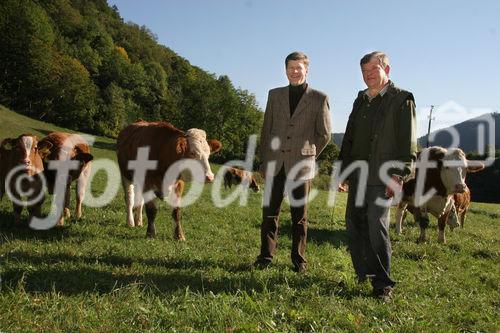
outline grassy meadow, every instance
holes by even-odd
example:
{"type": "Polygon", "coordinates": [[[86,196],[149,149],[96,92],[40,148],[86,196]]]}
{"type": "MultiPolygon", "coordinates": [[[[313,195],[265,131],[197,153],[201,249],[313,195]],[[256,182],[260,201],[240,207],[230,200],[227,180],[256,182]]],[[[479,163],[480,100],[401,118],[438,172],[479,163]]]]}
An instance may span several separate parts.
{"type": "MultiPolygon", "coordinates": [[[[274,264],[266,271],[251,268],[260,247],[260,212],[261,194],[250,193],[247,206],[239,206],[237,202],[225,208],[214,207],[211,197],[212,185],[206,185],[200,199],[182,210],[182,219],[187,242],[173,242],[170,211],[163,203],[157,218],[157,239],[146,239],[146,227],[130,228],[126,226],[123,193],[121,189],[115,199],[104,208],[83,207],[83,219],[77,222],[70,220],[64,226],[45,231],[37,231],[13,226],[12,207],[6,195],[0,203],[0,332],[370,332],[500,332],[499,304],[500,300],[500,205],[473,203],[464,229],[446,232],[448,244],[438,244],[436,222],[432,219],[426,244],[416,244],[419,229],[408,219],[401,237],[391,231],[393,246],[393,278],[398,281],[393,301],[385,304],[370,296],[370,285],[356,283],[348,252],[344,228],[345,194],[338,194],[334,208],[327,206],[328,192],[322,190],[310,205],[307,256],[310,266],[306,275],[296,275],[290,261],[290,216],[287,205],[283,206],[278,254],[274,264]]],[[[0,139],[28,132],[42,136],[57,127],[26,118],[0,107],[0,139]]],[[[93,153],[97,159],[116,159],[113,139],[97,138],[93,153]]],[[[98,172],[92,182],[93,194],[101,193],[107,180],[105,172],[98,172]]],[[[225,197],[230,191],[222,190],[225,197]]]]}

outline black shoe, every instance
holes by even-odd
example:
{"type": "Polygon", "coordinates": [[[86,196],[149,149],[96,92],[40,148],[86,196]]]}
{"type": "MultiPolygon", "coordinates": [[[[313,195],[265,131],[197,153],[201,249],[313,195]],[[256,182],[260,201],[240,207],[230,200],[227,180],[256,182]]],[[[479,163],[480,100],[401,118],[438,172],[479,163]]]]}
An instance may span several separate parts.
{"type": "Polygon", "coordinates": [[[269,267],[271,263],[272,262],[268,260],[258,259],[254,262],[253,267],[254,267],[258,269],[265,269],[269,267]]]}
{"type": "Polygon", "coordinates": [[[301,263],[297,265],[295,265],[294,270],[296,272],[299,274],[305,274],[307,270],[307,264],[305,263],[301,263]]]}
{"type": "Polygon", "coordinates": [[[373,296],[377,298],[382,300],[382,301],[386,302],[390,301],[393,297],[393,288],[389,286],[382,288],[373,290],[373,296]]]}

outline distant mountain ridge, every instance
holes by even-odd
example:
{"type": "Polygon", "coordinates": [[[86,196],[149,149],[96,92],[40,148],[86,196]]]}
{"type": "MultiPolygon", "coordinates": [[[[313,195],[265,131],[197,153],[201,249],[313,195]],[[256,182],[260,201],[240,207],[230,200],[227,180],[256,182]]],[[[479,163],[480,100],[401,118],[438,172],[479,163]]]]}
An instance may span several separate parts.
{"type": "Polygon", "coordinates": [[[344,135],[344,133],[332,133],[332,140],[336,145],[340,147],[341,146],[344,135]]]}
{"type": "MultiPolygon", "coordinates": [[[[496,149],[500,149],[500,113],[488,113],[478,117],[469,119],[449,127],[431,132],[431,137],[434,137],[429,146],[437,146],[450,147],[452,140],[450,133],[454,132],[458,133],[459,139],[458,147],[466,152],[476,152],[480,149],[478,135],[480,130],[480,124],[483,124],[484,132],[482,136],[484,138],[489,138],[490,130],[486,122],[487,116],[494,120],[494,141],[496,149]]],[[[340,147],[345,133],[332,133],[332,141],[340,147]]],[[[418,145],[421,147],[426,147],[427,143],[427,134],[417,139],[418,145]]],[[[488,142],[485,139],[485,145],[491,145],[493,142],[488,142]]]]}
{"type": "MultiPolygon", "coordinates": [[[[485,114],[478,117],[467,120],[444,129],[431,132],[431,137],[433,137],[429,144],[431,146],[438,146],[449,147],[452,143],[452,137],[450,133],[454,132],[458,133],[459,137],[458,147],[467,152],[477,152],[479,149],[479,135],[486,139],[485,141],[485,145],[495,144],[497,150],[500,146],[500,113],[493,113],[489,114],[485,114]],[[487,142],[490,134],[490,129],[487,120],[490,116],[494,123],[494,142],[487,142]],[[480,135],[480,131],[484,131],[481,135],[480,135]]],[[[427,134],[417,139],[419,146],[426,147],[427,143],[427,134]]]]}

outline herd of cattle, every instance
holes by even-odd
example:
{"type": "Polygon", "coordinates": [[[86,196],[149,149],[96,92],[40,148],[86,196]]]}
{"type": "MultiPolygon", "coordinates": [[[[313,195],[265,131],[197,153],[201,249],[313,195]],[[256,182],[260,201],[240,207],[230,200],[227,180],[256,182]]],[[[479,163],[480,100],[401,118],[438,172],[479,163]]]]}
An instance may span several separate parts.
{"type": "MultiPolygon", "coordinates": [[[[127,223],[131,226],[142,226],[143,205],[147,216],[147,237],[154,237],[156,233],[154,221],[157,213],[156,200],[145,200],[143,193],[151,192],[157,197],[164,200],[169,199],[173,209],[172,213],[174,238],[183,241],[185,237],[181,224],[180,204],[185,182],[180,177],[164,181],[165,173],[178,162],[185,159],[194,159],[200,161],[203,168],[205,181],[212,182],[214,178],[209,162],[209,155],[221,150],[221,143],[216,140],[207,140],[205,131],[198,129],[191,129],[184,132],[165,122],[147,122],[140,120],[130,125],[121,131],[117,140],[117,154],[127,210],[127,223]],[[129,166],[136,161],[141,147],[148,147],[148,157],[150,161],[155,161],[155,165],[149,167],[143,180],[138,184],[129,166]]],[[[63,204],[57,224],[62,225],[71,214],[69,208],[71,183],[76,181],[76,201],[75,218],[80,219],[82,212],[82,203],[90,174],[93,157],[88,143],[79,135],[54,131],[41,140],[30,134],[23,134],[15,138],[4,139],[0,145],[0,201],[7,190],[12,200],[15,224],[21,224],[21,213],[25,205],[29,213],[29,218],[40,217],[45,191],[53,194],[56,183],[61,181],[51,163],[63,163],[70,160],[76,164],[67,175],[63,204]],[[22,205],[23,195],[28,204],[22,205]]],[[[428,212],[438,219],[439,241],[446,243],[444,231],[447,223],[451,228],[464,224],[465,216],[470,204],[470,191],[465,182],[466,172],[476,172],[484,169],[484,164],[467,160],[464,153],[459,149],[446,149],[439,147],[430,147],[420,152],[417,161],[425,154],[428,160],[437,164],[436,168],[421,169],[417,168],[415,178],[403,184],[402,198],[397,207],[396,220],[396,230],[399,235],[406,212],[412,213],[421,230],[419,241],[426,241],[425,231],[429,223],[428,212]],[[420,205],[414,191],[418,186],[419,173],[425,172],[424,193],[434,188],[434,192],[426,204],[420,205]]],[[[224,186],[229,188],[233,185],[242,184],[258,192],[260,188],[251,172],[233,168],[226,168],[224,176],[224,186]]]]}

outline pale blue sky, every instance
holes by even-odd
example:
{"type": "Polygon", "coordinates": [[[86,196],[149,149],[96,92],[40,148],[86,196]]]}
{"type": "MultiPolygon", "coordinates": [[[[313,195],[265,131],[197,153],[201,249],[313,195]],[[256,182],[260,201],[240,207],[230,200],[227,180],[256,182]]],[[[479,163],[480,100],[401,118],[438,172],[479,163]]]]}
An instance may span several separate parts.
{"type": "Polygon", "coordinates": [[[442,128],[488,111],[500,111],[500,93],[497,82],[500,78],[500,1],[354,1],[312,0],[305,1],[255,0],[108,0],[111,5],[115,4],[124,20],[146,26],[158,36],[159,43],[166,45],[195,65],[217,75],[228,75],[236,86],[248,90],[256,96],[260,106],[264,109],[269,88],[287,85],[284,69],[284,59],[288,53],[298,49],[307,53],[311,61],[308,81],[311,86],[328,94],[330,99],[334,132],[343,132],[357,91],[365,88],[359,71],[359,60],[363,54],[375,50],[385,51],[391,59],[391,77],[397,85],[413,92],[417,103],[418,133],[423,134],[427,128],[427,113],[430,105],[459,105],[465,107],[457,111],[439,107],[435,113],[436,119],[432,129],[442,128]]]}

